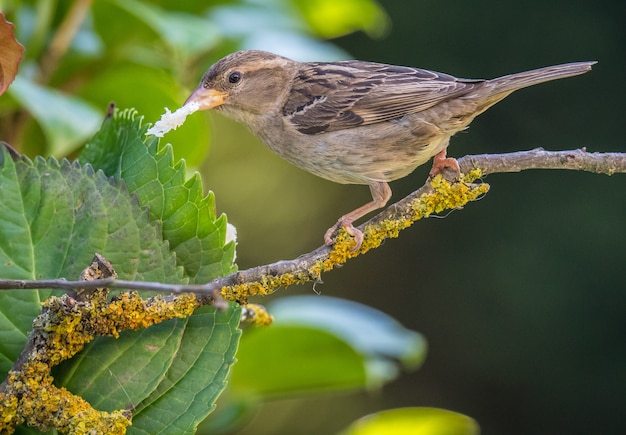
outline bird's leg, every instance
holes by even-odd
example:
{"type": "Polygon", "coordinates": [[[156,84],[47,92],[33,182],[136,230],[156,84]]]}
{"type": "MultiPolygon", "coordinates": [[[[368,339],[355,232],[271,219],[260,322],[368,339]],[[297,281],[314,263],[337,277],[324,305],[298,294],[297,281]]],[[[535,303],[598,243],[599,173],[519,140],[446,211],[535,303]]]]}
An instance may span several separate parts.
{"type": "Polygon", "coordinates": [[[369,185],[373,200],[364,205],[341,217],[336,224],[327,230],[324,237],[326,245],[333,245],[333,235],[339,227],[343,227],[347,233],[354,237],[356,243],[352,250],[358,250],[363,242],[363,233],[352,225],[354,221],[373,211],[384,207],[391,197],[392,192],[387,182],[378,181],[369,183],[369,185]]]}
{"type": "Polygon", "coordinates": [[[437,174],[441,173],[445,168],[451,168],[455,173],[458,180],[460,177],[460,168],[458,163],[456,159],[450,157],[446,157],[446,148],[445,148],[433,157],[433,164],[429,174],[430,179],[434,178],[437,174]]]}

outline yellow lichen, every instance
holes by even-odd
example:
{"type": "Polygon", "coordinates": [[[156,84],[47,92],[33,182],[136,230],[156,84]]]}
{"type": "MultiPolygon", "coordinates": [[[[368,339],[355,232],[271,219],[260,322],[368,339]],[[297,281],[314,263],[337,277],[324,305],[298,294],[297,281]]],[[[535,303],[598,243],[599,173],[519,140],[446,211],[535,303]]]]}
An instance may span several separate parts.
{"type": "Polygon", "coordinates": [[[18,399],[13,395],[7,395],[3,393],[0,393],[0,414],[0,433],[4,434],[5,433],[9,434],[14,432],[14,427],[21,422],[17,415],[18,403],[18,399]]]}
{"type": "Polygon", "coordinates": [[[226,300],[238,302],[240,304],[245,304],[250,296],[261,295],[266,295],[270,290],[266,289],[260,282],[253,282],[251,283],[239,284],[231,286],[226,286],[221,289],[221,296],[226,300]]]}
{"type": "Polygon", "coordinates": [[[434,192],[424,194],[415,200],[409,205],[412,212],[411,216],[394,219],[386,219],[371,225],[367,225],[364,229],[364,240],[359,250],[353,251],[354,241],[344,230],[340,230],[329,257],[320,264],[315,266],[311,271],[322,272],[327,271],[346,262],[347,260],[377,247],[387,238],[397,238],[401,230],[410,226],[416,221],[447,209],[454,209],[459,208],[476,199],[488,191],[489,187],[487,184],[471,185],[471,181],[480,178],[483,174],[477,168],[466,175],[462,176],[460,182],[450,183],[439,174],[430,182],[434,192]]]}
{"type": "Polygon", "coordinates": [[[440,212],[447,209],[457,209],[485,194],[489,189],[489,185],[484,183],[476,185],[471,184],[466,180],[473,180],[473,177],[480,176],[480,170],[474,170],[467,176],[463,176],[460,182],[451,183],[438,174],[431,182],[431,186],[434,190],[434,194],[425,194],[420,197],[420,202],[414,209],[419,216],[427,217],[431,214],[440,212]]]}
{"type": "Polygon", "coordinates": [[[34,321],[34,329],[41,331],[38,344],[28,356],[28,360],[21,366],[19,371],[12,371],[7,380],[7,388],[0,398],[0,433],[12,433],[17,425],[24,422],[41,430],[55,428],[61,432],[77,434],[90,433],[123,434],[130,423],[130,411],[122,410],[109,413],[95,410],[88,402],[64,389],[55,387],[50,372],[52,367],[74,355],[97,335],[111,335],[117,337],[122,330],[145,328],[168,319],[189,317],[200,304],[194,294],[183,294],[171,299],[158,296],[151,299],[149,305],[135,292],[121,294],[108,303],[105,298],[96,297],[80,304],[66,295],[61,298],[52,297],[43,304],[48,310],[34,321]]]}
{"type": "Polygon", "coordinates": [[[263,276],[260,281],[227,286],[221,289],[221,294],[224,299],[235,301],[241,304],[246,304],[250,296],[263,296],[271,293],[277,288],[319,279],[321,274],[343,264],[350,259],[377,247],[387,238],[397,238],[401,230],[410,226],[416,221],[447,209],[457,209],[485,194],[490,189],[486,183],[475,185],[470,183],[482,176],[482,172],[477,168],[465,175],[461,175],[460,182],[450,183],[440,175],[435,176],[431,182],[432,192],[424,194],[410,203],[407,209],[411,210],[410,216],[383,220],[365,227],[363,231],[364,235],[364,240],[359,250],[353,250],[355,241],[343,228],[339,231],[328,257],[324,260],[316,263],[301,275],[287,274],[276,276],[263,276]]]}
{"type": "Polygon", "coordinates": [[[479,168],[475,168],[466,174],[462,174],[461,181],[467,183],[471,183],[482,178],[484,175],[483,171],[479,168]]]}
{"type": "Polygon", "coordinates": [[[264,296],[273,293],[276,289],[310,281],[310,275],[297,275],[290,273],[287,273],[275,276],[264,276],[258,281],[248,283],[238,284],[231,286],[226,286],[221,289],[221,296],[225,299],[231,301],[235,301],[241,305],[245,305],[251,296],[264,296]]]}
{"type": "Polygon", "coordinates": [[[251,323],[258,326],[267,326],[273,323],[274,318],[267,311],[263,306],[255,304],[247,304],[242,306],[242,319],[251,323]]]}
{"type": "MultiPolygon", "coordinates": [[[[106,288],[86,295],[87,302],[68,301],[66,296],[59,298],[52,297],[43,304],[47,309],[44,316],[34,320],[34,329],[46,332],[41,335],[45,341],[40,348],[33,350],[19,371],[10,372],[6,390],[0,394],[0,433],[12,433],[17,425],[25,422],[44,431],[52,427],[66,433],[100,433],[123,434],[130,423],[130,411],[121,410],[109,413],[95,410],[83,399],[53,385],[50,371],[53,366],[75,354],[95,336],[104,335],[118,336],[122,330],[145,328],[168,319],[188,317],[201,304],[192,293],[184,294],[173,298],[153,297],[149,304],[135,292],[123,293],[108,302],[106,288]]],[[[264,276],[260,281],[224,287],[221,291],[222,298],[239,302],[255,324],[271,324],[272,318],[262,306],[245,304],[250,296],[270,294],[278,288],[318,280],[322,274],[369,250],[377,247],[387,238],[398,237],[400,231],[418,220],[447,209],[459,208],[485,194],[490,187],[486,184],[470,184],[482,176],[481,170],[473,170],[455,183],[450,183],[439,174],[431,182],[432,191],[412,201],[408,208],[411,212],[410,216],[383,220],[365,227],[363,245],[357,250],[353,250],[355,240],[344,231],[340,231],[327,259],[317,262],[306,271],[272,276],[264,276]]]]}
{"type": "Polygon", "coordinates": [[[0,433],[13,433],[16,425],[24,423],[43,431],[54,428],[62,432],[74,434],[100,433],[113,434],[123,434],[130,423],[130,414],[124,410],[110,413],[95,410],[83,399],[74,395],[65,389],[56,387],[53,383],[53,379],[49,374],[50,366],[40,361],[37,357],[45,359],[45,355],[35,353],[32,360],[22,365],[21,371],[11,371],[7,381],[7,393],[0,396],[1,414],[4,418],[0,423],[0,433]]]}

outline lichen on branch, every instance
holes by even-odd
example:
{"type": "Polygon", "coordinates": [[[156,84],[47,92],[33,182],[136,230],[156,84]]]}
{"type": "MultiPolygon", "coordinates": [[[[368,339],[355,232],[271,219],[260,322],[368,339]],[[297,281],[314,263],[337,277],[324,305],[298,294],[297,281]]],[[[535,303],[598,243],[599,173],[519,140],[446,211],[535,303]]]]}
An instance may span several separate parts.
{"type": "Polygon", "coordinates": [[[259,268],[250,269],[218,279],[206,285],[204,289],[219,290],[223,298],[246,304],[249,297],[269,294],[281,287],[319,281],[322,273],[327,272],[355,257],[380,246],[385,239],[398,237],[401,230],[407,228],[417,221],[448,209],[458,209],[484,195],[490,189],[487,183],[472,183],[482,176],[482,172],[476,168],[456,182],[448,180],[440,174],[418,191],[411,195],[409,199],[396,203],[360,227],[364,235],[364,240],[359,250],[353,250],[354,240],[345,230],[341,229],[332,247],[324,246],[295,260],[283,261],[259,268]]]}
{"type": "MultiPolygon", "coordinates": [[[[484,195],[490,189],[487,184],[475,181],[490,173],[519,171],[527,169],[570,169],[609,174],[626,172],[626,153],[588,153],[584,150],[552,152],[537,149],[531,151],[501,155],[468,156],[458,160],[460,167],[467,174],[456,180],[445,171],[405,198],[390,206],[358,228],[364,232],[364,242],[358,250],[353,250],[354,240],[341,229],[333,247],[324,246],[292,260],[282,261],[237,272],[202,285],[176,285],[118,280],[112,268],[100,258],[82,275],[83,281],[72,282],[61,280],[31,281],[15,280],[0,282],[0,288],[50,288],[79,289],[74,293],[48,299],[40,316],[35,319],[28,343],[6,380],[0,386],[0,432],[12,433],[16,425],[24,423],[43,429],[54,427],[63,432],[86,433],[91,430],[102,433],[124,433],[130,423],[131,411],[125,409],[108,413],[95,410],[83,399],[53,385],[50,370],[56,364],[75,355],[84,345],[98,335],[117,336],[121,330],[145,328],[168,319],[189,316],[199,306],[212,303],[223,304],[223,299],[244,304],[253,296],[270,294],[280,287],[319,281],[322,274],[357,256],[377,247],[387,238],[398,237],[399,232],[419,220],[441,212],[460,208],[484,195]],[[161,291],[175,294],[144,299],[134,292],[124,292],[108,301],[108,288],[118,288],[161,291]]],[[[260,305],[244,305],[244,314],[258,324],[268,324],[272,319],[260,305]]]]}
{"type": "Polygon", "coordinates": [[[564,169],[606,174],[626,173],[626,153],[590,153],[583,149],[559,151],[548,151],[538,148],[533,150],[502,154],[469,155],[457,160],[462,172],[466,173],[460,184],[449,178],[435,178],[411,194],[388,207],[359,227],[365,233],[365,240],[360,250],[352,251],[353,240],[341,230],[332,248],[324,245],[295,259],[277,262],[240,271],[212,280],[206,284],[176,285],[153,282],[143,282],[106,279],[101,282],[84,283],[61,280],[30,281],[22,280],[0,280],[0,289],[20,289],[51,288],[68,289],[89,286],[105,285],[112,288],[147,290],[169,293],[192,292],[203,298],[203,303],[210,302],[219,303],[219,299],[213,302],[214,295],[221,294],[226,299],[245,303],[250,296],[263,295],[273,292],[280,287],[319,281],[321,273],[328,271],[352,258],[378,246],[386,237],[396,237],[400,231],[420,219],[445,210],[459,208],[487,192],[488,184],[471,184],[476,180],[493,173],[517,172],[532,169],[564,169]]]}
{"type": "MultiPolygon", "coordinates": [[[[12,433],[17,425],[25,423],[43,431],[54,428],[63,433],[84,433],[123,434],[131,423],[131,410],[125,409],[109,412],[95,410],[82,398],[54,385],[51,368],[72,357],[97,336],[118,336],[121,331],[145,328],[169,319],[189,317],[201,303],[192,293],[169,296],[157,296],[144,300],[135,292],[124,292],[108,301],[108,288],[96,288],[88,291],[83,289],[60,297],[53,296],[44,302],[42,312],[33,322],[33,327],[26,346],[11,370],[8,377],[0,386],[0,433],[12,433]]],[[[90,267],[81,274],[81,278],[88,280],[115,277],[115,272],[109,263],[97,254],[90,267]]]]}

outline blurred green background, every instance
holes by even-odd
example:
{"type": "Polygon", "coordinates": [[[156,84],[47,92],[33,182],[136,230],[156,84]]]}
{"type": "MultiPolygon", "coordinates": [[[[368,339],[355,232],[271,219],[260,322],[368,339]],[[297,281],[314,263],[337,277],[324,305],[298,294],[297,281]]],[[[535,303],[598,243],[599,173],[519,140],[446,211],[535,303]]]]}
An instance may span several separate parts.
{"type": "MultiPolygon", "coordinates": [[[[441,219],[428,219],[403,232],[401,237],[323,277],[324,284],[314,286],[317,292],[359,301],[389,313],[405,325],[426,335],[430,352],[423,367],[373,394],[268,403],[246,433],[329,433],[367,411],[400,406],[435,406],[460,412],[477,419],[484,434],[617,433],[626,430],[622,409],[626,399],[626,175],[605,176],[567,171],[532,171],[488,176],[492,191],[483,199],[441,219]]],[[[580,60],[598,60],[592,73],[526,89],[507,98],[477,119],[467,131],[454,137],[448,155],[509,152],[540,147],[553,150],[587,147],[589,151],[626,151],[623,135],[626,64],[626,4],[622,1],[416,1],[379,1],[390,17],[391,27],[385,36],[374,40],[361,32],[334,40],[354,58],[421,67],[472,78],[489,78],[542,66],[580,60]]],[[[335,185],[289,166],[260,145],[239,126],[213,116],[215,145],[202,169],[208,186],[217,193],[218,206],[239,229],[238,261],[241,269],[295,256],[319,246],[324,230],[340,215],[369,200],[367,187],[335,185]]],[[[391,184],[396,200],[422,185],[429,168],[422,167],[409,177],[391,184]]],[[[312,294],[312,285],[286,291],[312,294]]],[[[269,50],[280,51],[280,46],[267,46],[269,50]]]]}
{"type": "MultiPolygon", "coordinates": [[[[429,353],[423,367],[374,392],[267,402],[241,434],[332,434],[366,413],[394,407],[431,406],[457,411],[478,420],[484,434],[575,433],[620,433],[626,429],[623,417],[626,383],[626,178],[556,170],[490,175],[491,192],[480,201],[445,216],[422,221],[379,248],[322,277],[325,283],[280,290],[273,298],[288,294],[322,294],[350,299],[384,311],[428,339],[429,353]]],[[[154,123],[165,107],[177,108],[197,83],[204,70],[223,55],[238,48],[260,48],[303,60],[359,59],[421,67],[470,78],[488,78],[552,64],[582,60],[599,61],[589,74],[524,89],[495,106],[453,139],[448,155],[509,152],[540,147],[557,150],[585,147],[590,151],[626,151],[623,135],[626,64],[626,2],[614,0],[542,1],[378,1],[386,16],[368,1],[288,0],[206,2],[206,13],[197,14],[197,2],[98,0],[80,32],[67,59],[46,81],[50,86],[84,99],[102,114],[108,101],[137,109],[154,123]],[[187,15],[163,22],[146,4],[199,16],[192,24],[187,15]],[[191,40],[178,37],[190,28],[199,30],[191,40]],[[340,15],[343,28],[333,26],[332,13],[340,15]],[[168,44],[153,43],[155,32],[168,44]]],[[[242,269],[294,257],[320,246],[324,232],[341,215],[370,200],[367,186],[340,186],[307,174],[276,157],[240,126],[212,113],[194,114],[181,129],[165,137],[188,162],[201,170],[206,188],[215,191],[217,206],[238,229],[238,265],[242,269]]],[[[28,103],[17,85],[0,103],[0,137],[32,155],[58,153],[50,132],[31,119],[14,116],[14,108],[28,103]]],[[[71,1],[0,1],[0,9],[23,6],[16,16],[18,38],[27,46],[27,57],[19,72],[27,76],[44,46],[45,34],[27,34],[28,23],[40,23],[48,7],[59,11],[49,15],[51,25],[58,23],[71,1]]],[[[422,185],[430,168],[424,167],[391,185],[396,200],[422,185]]]]}

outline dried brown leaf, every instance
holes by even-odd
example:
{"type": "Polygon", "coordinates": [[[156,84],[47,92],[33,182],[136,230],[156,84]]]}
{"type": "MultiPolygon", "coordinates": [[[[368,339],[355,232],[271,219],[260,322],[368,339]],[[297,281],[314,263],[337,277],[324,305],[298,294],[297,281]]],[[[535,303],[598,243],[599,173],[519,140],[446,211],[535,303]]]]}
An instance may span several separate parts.
{"type": "Polygon", "coordinates": [[[19,64],[23,57],[24,47],[16,40],[14,32],[14,25],[6,20],[4,14],[0,12],[0,95],[4,93],[8,87],[13,81],[17,73],[19,64]]]}

